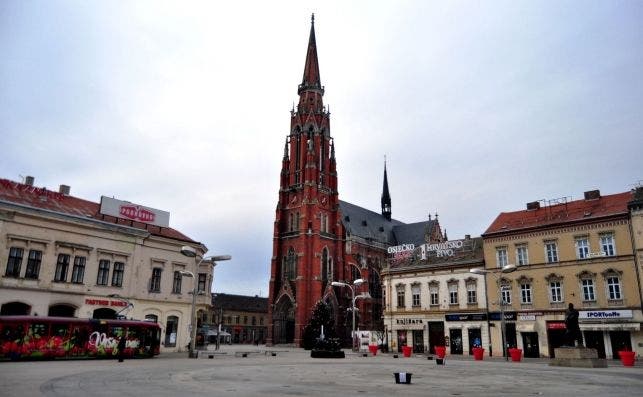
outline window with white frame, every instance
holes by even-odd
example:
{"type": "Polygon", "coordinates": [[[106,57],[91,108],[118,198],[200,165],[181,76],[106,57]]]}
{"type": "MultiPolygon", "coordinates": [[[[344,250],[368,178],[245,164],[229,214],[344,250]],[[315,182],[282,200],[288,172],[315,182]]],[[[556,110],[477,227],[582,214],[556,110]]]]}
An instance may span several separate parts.
{"type": "Polygon", "coordinates": [[[477,284],[475,280],[473,281],[467,281],[466,283],[467,295],[467,304],[476,304],[477,302],[477,284]]]}
{"type": "Polygon", "coordinates": [[[612,269],[609,269],[602,274],[605,280],[606,292],[608,300],[613,301],[619,300],[619,301],[623,299],[621,281],[621,273],[612,269]]]}
{"type": "Polygon", "coordinates": [[[432,306],[438,306],[439,304],[439,284],[434,282],[429,284],[430,304],[432,306]]]}
{"type": "Polygon", "coordinates": [[[615,256],[616,254],[615,248],[614,237],[613,233],[605,233],[600,235],[600,239],[601,251],[604,255],[609,256],[615,256]]]}
{"type": "Polygon", "coordinates": [[[506,305],[511,305],[512,301],[511,296],[511,288],[510,284],[504,282],[501,286],[501,304],[506,305]]]}
{"type": "Polygon", "coordinates": [[[507,247],[496,247],[496,252],[497,268],[501,268],[507,265],[508,263],[507,251],[507,247]]]}
{"type": "Polygon", "coordinates": [[[575,242],[576,249],[577,259],[585,259],[589,258],[590,248],[589,242],[589,238],[586,236],[582,236],[584,237],[576,237],[575,242]]]}
{"type": "Polygon", "coordinates": [[[528,282],[524,282],[520,284],[521,290],[521,304],[526,304],[528,305],[533,303],[532,300],[532,284],[528,282]]]}
{"type": "Polygon", "coordinates": [[[397,307],[400,308],[404,308],[405,306],[405,285],[401,284],[396,286],[397,298],[397,307]]]}
{"type": "Polygon", "coordinates": [[[554,263],[558,262],[558,255],[557,242],[552,240],[548,241],[545,241],[545,251],[547,263],[554,263]]]}
{"type": "Polygon", "coordinates": [[[562,281],[558,280],[550,280],[549,283],[549,294],[550,302],[553,303],[560,303],[564,301],[563,296],[562,281]]]}
{"type": "Polygon", "coordinates": [[[449,298],[449,304],[452,305],[457,305],[459,301],[458,300],[458,284],[455,282],[451,282],[448,284],[449,298]]]}
{"type": "Polygon", "coordinates": [[[594,301],[596,300],[595,291],[595,286],[593,278],[585,277],[581,279],[582,295],[583,302],[584,301],[594,301]]]}
{"type": "Polygon", "coordinates": [[[606,280],[608,291],[608,300],[620,300],[622,299],[620,279],[616,276],[608,276],[606,280]]]}
{"type": "Polygon", "coordinates": [[[516,264],[519,266],[529,265],[528,256],[528,251],[527,244],[521,244],[516,246],[516,264]]]}
{"type": "Polygon", "coordinates": [[[421,291],[420,284],[413,284],[411,285],[412,299],[412,307],[420,307],[421,303],[421,291]]]}

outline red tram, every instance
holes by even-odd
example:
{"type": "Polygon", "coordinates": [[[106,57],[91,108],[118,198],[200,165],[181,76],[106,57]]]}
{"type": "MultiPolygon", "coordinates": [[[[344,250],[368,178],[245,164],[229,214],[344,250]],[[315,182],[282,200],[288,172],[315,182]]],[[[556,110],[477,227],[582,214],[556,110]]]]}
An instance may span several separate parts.
{"type": "Polygon", "coordinates": [[[55,317],[23,316],[0,316],[0,360],[23,360],[65,358],[115,358],[118,353],[118,343],[121,337],[126,337],[125,357],[134,358],[149,358],[159,354],[160,350],[160,326],[153,322],[130,320],[108,320],[55,317]]]}

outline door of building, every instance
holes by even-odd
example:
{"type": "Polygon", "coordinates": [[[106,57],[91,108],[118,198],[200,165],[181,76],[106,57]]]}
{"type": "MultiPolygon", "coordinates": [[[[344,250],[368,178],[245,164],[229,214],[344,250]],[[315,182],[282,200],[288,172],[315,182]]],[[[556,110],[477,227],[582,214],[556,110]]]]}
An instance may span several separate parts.
{"type": "Polygon", "coordinates": [[[565,322],[547,322],[547,335],[549,350],[549,358],[555,358],[555,353],[554,349],[565,345],[566,341],[565,335],[566,331],[565,322]]]}
{"type": "Polygon", "coordinates": [[[609,333],[612,349],[614,359],[619,359],[620,357],[618,352],[622,350],[627,350],[631,351],[632,349],[630,333],[629,331],[610,331],[609,333]]]}
{"type": "Polygon", "coordinates": [[[424,331],[422,330],[414,330],[412,331],[413,343],[413,352],[416,353],[423,353],[425,349],[424,346],[424,331]]]}
{"type": "Polygon", "coordinates": [[[406,342],[407,336],[407,331],[405,330],[398,330],[397,333],[397,338],[398,352],[403,352],[402,347],[407,345],[407,340],[406,342]]]}
{"type": "Polygon", "coordinates": [[[444,322],[440,321],[432,321],[428,323],[429,350],[429,354],[435,354],[435,346],[445,346],[444,322]]]}
{"type": "Polygon", "coordinates": [[[459,355],[463,354],[462,337],[462,329],[450,329],[450,353],[453,354],[459,354],[459,355]]]}
{"type": "Polygon", "coordinates": [[[539,347],[538,336],[537,332],[523,332],[522,337],[524,357],[531,358],[538,358],[540,355],[539,347]]]}
{"type": "Polygon", "coordinates": [[[468,342],[469,347],[468,352],[469,350],[469,355],[473,355],[472,348],[475,347],[482,347],[481,338],[481,330],[478,328],[472,328],[468,329],[468,336],[469,344],[468,342]]]}
{"type": "Polygon", "coordinates": [[[505,326],[505,336],[506,344],[507,348],[515,348],[517,347],[517,343],[516,324],[507,322],[505,326]]]}
{"type": "Polygon", "coordinates": [[[603,331],[585,331],[584,334],[585,347],[596,349],[599,358],[606,358],[606,354],[604,340],[604,335],[603,331]]]}

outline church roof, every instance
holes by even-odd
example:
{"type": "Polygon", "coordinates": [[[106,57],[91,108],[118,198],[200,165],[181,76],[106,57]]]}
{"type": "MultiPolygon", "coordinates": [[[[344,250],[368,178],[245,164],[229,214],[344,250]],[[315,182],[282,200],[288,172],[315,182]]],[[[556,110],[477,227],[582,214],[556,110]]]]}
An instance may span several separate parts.
{"type": "Polygon", "coordinates": [[[418,245],[424,243],[427,231],[431,230],[435,221],[433,220],[408,224],[402,222],[394,219],[387,220],[383,215],[348,202],[339,200],[342,224],[348,233],[365,239],[382,243],[389,245],[394,245],[412,243],[418,245]]]}
{"type": "Polygon", "coordinates": [[[40,188],[0,178],[0,203],[5,202],[24,207],[49,211],[56,213],[105,222],[145,230],[153,235],[189,242],[196,242],[177,230],[167,227],[161,227],[100,214],[100,204],[98,203],[49,190],[44,187],[40,188]]]}

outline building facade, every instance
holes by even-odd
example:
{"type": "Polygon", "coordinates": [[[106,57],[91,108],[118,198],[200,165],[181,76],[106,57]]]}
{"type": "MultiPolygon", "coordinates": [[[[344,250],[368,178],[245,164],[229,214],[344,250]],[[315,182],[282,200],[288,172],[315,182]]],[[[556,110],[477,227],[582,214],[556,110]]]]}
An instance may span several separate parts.
{"type": "Polygon", "coordinates": [[[502,346],[502,339],[499,302],[504,303],[505,330],[506,346],[522,348],[526,357],[553,357],[555,348],[565,344],[565,311],[570,303],[580,311],[580,325],[586,347],[596,348],[600,357],[617,358],[619,350],[633,349],[639,352],[643,338],[640,327],[643,317],[641,310],[641,291],[635,257],[628,206],[633,200],[633,192],[605,195],[596,190],[585,192],[583,200],[561,199],[528,203],[526,210],[500,213],[483,235],[485,261],[488,272],[486,281],[492,331],[491,345],[502,346]],[[506,265],[516,265],[516,272],[504,274],[499,271],[506,265]]]}
{"type": "Polygon", "coordinates": [[[5,266],[0,282],[0,309],[2,315],[28,315],[88,318],[111,318],[122,317],[159,322],[162,329],[162,351],[181,351],[188,345],[192,297],[195,281],[200,292],[196,301],[200,320],[209,312],[213,264],[203,260],[196,268],[198,261],[180,254],[182,246],[190,246],[200,257],[208,250],[204,245],[165,225],[169,220],[169,214],[157,210],[103,197],[101,204],[70,196],[68,187],[62,185],[59,192],[33,186],[33,178],[28,178],[26,185],[0,178],[0,260],[5,266]],[[108,204],[119,206],[119,216],[108,215],[108,204]],[[185,280],[180,271],[190,271],[196,278],[185,280]],[[166,216],[168,221],[157,222],[156,218],[166,216]]]}
{"type": "Polygon", "coordinates": [[[266,344],[268,324],[268,299],[256,296],[247,296],[217,293],[212,295],[212,313],[211,315],[212,323],[210,335],[210,344],[217,334],[222,335],[221,342],[226,342],[226,338],[230,343],[255,344],[266,344]]]}
{"type": "Polygon", "coordinates": [[[301,344],[303,328],[307,324],[315,304],[322,299],[329,304],[341,335],[349,341],[352,322],[352,293],[348,287],[332,287],[332,282],[336,281],[350,284],[359,279],[367,281],[354,290],[355,295],[368,292],[372,298],[358,300],[355,329],[372,330],[383,330],[381,272],[387,260],[387,248],[399,241],[425,241],[426,234],[441,239],[441,232],[436,220],[407,225],[391,218],[391,203],[385,167],[381,213],[377,213],[339,199],[337,167],[333,139],[330,133],[330,115],[323,103],[324,88],[320,79],[314,21],[311,26],[302,82],[298,87],[299,103],[291,112],[290,131],[285,143],[274,227],[268,314],[269,320],[267,344],[301,344]]]}
{"type": "Polygon", "coordinates": [[[469,355],[474,346],[488,346],[489,330],[486,308],[486,292],[484,278],[471,273],[471,269],[484,268],[483,245],[482,238],[465,236],[465,239],[445,241],[438,243],[426,243],[419,246],[407,245],[396,247],[383,274],[383,284],[385,300],[384,322],[388,346],[391,350],[401,352],[403,346],[411,346],[416,353],[435,353],[435,346],[446,346],[450,354],[457,354],[469,355]]]}

